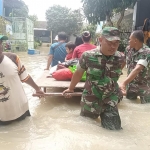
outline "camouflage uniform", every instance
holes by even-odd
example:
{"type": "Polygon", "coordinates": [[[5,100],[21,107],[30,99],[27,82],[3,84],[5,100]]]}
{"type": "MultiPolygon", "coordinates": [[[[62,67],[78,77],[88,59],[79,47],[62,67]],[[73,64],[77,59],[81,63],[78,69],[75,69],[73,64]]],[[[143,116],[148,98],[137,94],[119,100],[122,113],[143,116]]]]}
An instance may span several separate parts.
{"type": "Polygon", "coordinates": [[[134,49],[129,49],[131,48],[127,47],[125,52],[126,58],[126,62],[128,70],[128,76],[136,66],[138,64],[143,65],[144,67],[144,68],[137,76],[133,81],[128,84],[127,89],[127,98],[132,99],[137,99],[137,96],[140,96],[141,102],[141,103],[145,103],[150,102],[150,66],[149,62],[150,58],[150,48],[145,45],[143,45],[143,47],[139,50],[138,51],[134,49]]]}
{"type": "Polygon", "coordinates": [[[100,114],[102,125],[102,126],[108,129],[120,129],[121,127],[121,123],[117,107],[118,101],[119,103],[121,99],[122,101],[123,96],[118,86],[117,82],[119,77],[122,73],[121,67],[125,59],[124,55],[117,51],[114,55],[108,58],[101,53],[99,49],[95,49],[90,51],[85,52],[79,60],[79,65],[78,63],[77,69],[81,69],[86,70],[87,76],[86,82],[81,101],[81,105],[82,107],[81,111],[81,115],[90,117],[95,118],[97,118],[100,114]],[[113,119],[113,122],[110,121],[110,115],[113,119]]]}

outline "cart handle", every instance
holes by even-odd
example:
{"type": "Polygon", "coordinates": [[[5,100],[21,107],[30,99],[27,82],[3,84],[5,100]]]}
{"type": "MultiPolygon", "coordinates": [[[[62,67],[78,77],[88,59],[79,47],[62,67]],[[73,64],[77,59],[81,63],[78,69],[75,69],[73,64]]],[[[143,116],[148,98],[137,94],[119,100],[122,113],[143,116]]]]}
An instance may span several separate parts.
{"type": "MultiPolygon", "coordinates": [[[[31,95],[34,97],[45,96],[65,96],[61,93],[46,93],[44,94],[35,94],[31,95]]],[[[81,96],[82,94],[82,92],[76,92],[72,93],[65,93],[68,94],[71,96],[81,96]]]]}

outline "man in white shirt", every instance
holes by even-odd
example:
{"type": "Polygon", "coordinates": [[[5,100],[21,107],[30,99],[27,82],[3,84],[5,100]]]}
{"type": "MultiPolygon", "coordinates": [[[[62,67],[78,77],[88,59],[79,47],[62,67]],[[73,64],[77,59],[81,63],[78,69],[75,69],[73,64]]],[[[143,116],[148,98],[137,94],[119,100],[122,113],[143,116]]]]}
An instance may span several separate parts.
{"type": "Polygon", "coordinates": [[[30,116],[27,97],[25,93],[21,82],[24,82],[31,86],[35,89],[37,94],[44,94],[44,93],[37,85],[30,76],[31,75],[28,75],[26,70],[24,66],[21,62],[19,58],[16,54],[11,53],[7,53],[3,52],[2,40],[7,40],[7,37],[5,36],[0,36],[0,125],[3,125],[11,123],[11,122],[20,120],[25,119],[26,116],[30,116]]]}

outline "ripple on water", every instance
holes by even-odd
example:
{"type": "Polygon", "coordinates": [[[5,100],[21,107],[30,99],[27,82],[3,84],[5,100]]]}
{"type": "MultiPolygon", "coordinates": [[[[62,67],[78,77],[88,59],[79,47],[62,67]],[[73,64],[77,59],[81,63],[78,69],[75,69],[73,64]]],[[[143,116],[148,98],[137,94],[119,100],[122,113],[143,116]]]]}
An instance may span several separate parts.
{"type": "MultiPolygon", "coordinates": [[[[150,143],[149,145],[150,138],[150,104],[140,105],[139,100],[135,101],[130,101],[124,98],[119,105],[119,110],[122,122],[123,130],[117,131],[111,131],[103,129],[100,124],[100,118],[94,120],[87,118],[79,116],[80,110],[80,99],[75,98],[71,99],[58,98],[52,97],[44,99],[39,99],[31,96],[34,90],[27,85],[23,84],[26,93],[29,100],[29,105],[32,116],[27,118],[21,122],[17,122],[7,126],[0,127],[0,149],[5,150],[52,150],[50,149],[59,150],[85,150],[101,150],[99,149],[106,150],[150,150],[150,143]]],[[[40,76],[46,65],[46,55],[48,50],[47,48],[47,52],[43,52],[41,56],[37,55],[30,56],[23,52],[19,52],[18,54],[29,73],[35,80],[40,76]]],[[[123,75],[120,80],[120,82],[127,76],[123,75]]]]}

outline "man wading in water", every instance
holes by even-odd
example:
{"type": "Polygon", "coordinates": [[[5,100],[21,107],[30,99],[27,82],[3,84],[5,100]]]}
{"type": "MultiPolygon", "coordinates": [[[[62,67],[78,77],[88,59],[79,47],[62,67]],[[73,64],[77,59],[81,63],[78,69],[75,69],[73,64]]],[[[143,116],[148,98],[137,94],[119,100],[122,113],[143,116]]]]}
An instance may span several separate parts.
{"type": "Polygon", "coordinates": [[[22,84],[21,82],[25,82],[36,90],[36,94],[40,94],[42,95],[45,93],[44,92],[40,90],[40,89],[30,76],[31,75],[28,75],[26,70],[24,66],[21,62],[19,58],[16,54],[12,53],[7,53],[3,52],[2,40],[6,40],[9,39],[5,36],[0,36],[0,125],[4,125],[9,124],[15,121],[19,121],[24,119],[27,117],[25,116],[30,116],[30,114],[28,104],[28,100],[26,95],[23,89],[22,84]]]}
{"type": "Polygon", "coordinates": [[[87,74],[87,76],[85,84],[85,88],[82,95],[81,102],[81,111],[80,115],[83,116],[92,118],[96,118],[101,117],[101,123],[104,128],[112,130],[117,130],[121,129],[121,122],[118,110],[117,105],[122,99],[123,97],[122,93],[119,88],[117,81],[118,81],[119,77],[122,73],[122,67],[125,62],[125,58],[124,55],[117,51],[117,50],[119,46],[120,38],[119,36],[120,34],[117,28],[111,27],[105,27],[102,32],[101,36],[99,39],[101,45],[100,49],[92,49],[94,50],[84,52],[79,60],[79,62],[77,66],[77,69],[72,78],[71,83],[68,89],[63,92],[64,96],[68,98],[70,97],[69,92],[74,92],[74,89],[76,85],[80,80],[85,70],[87,74]]]}

